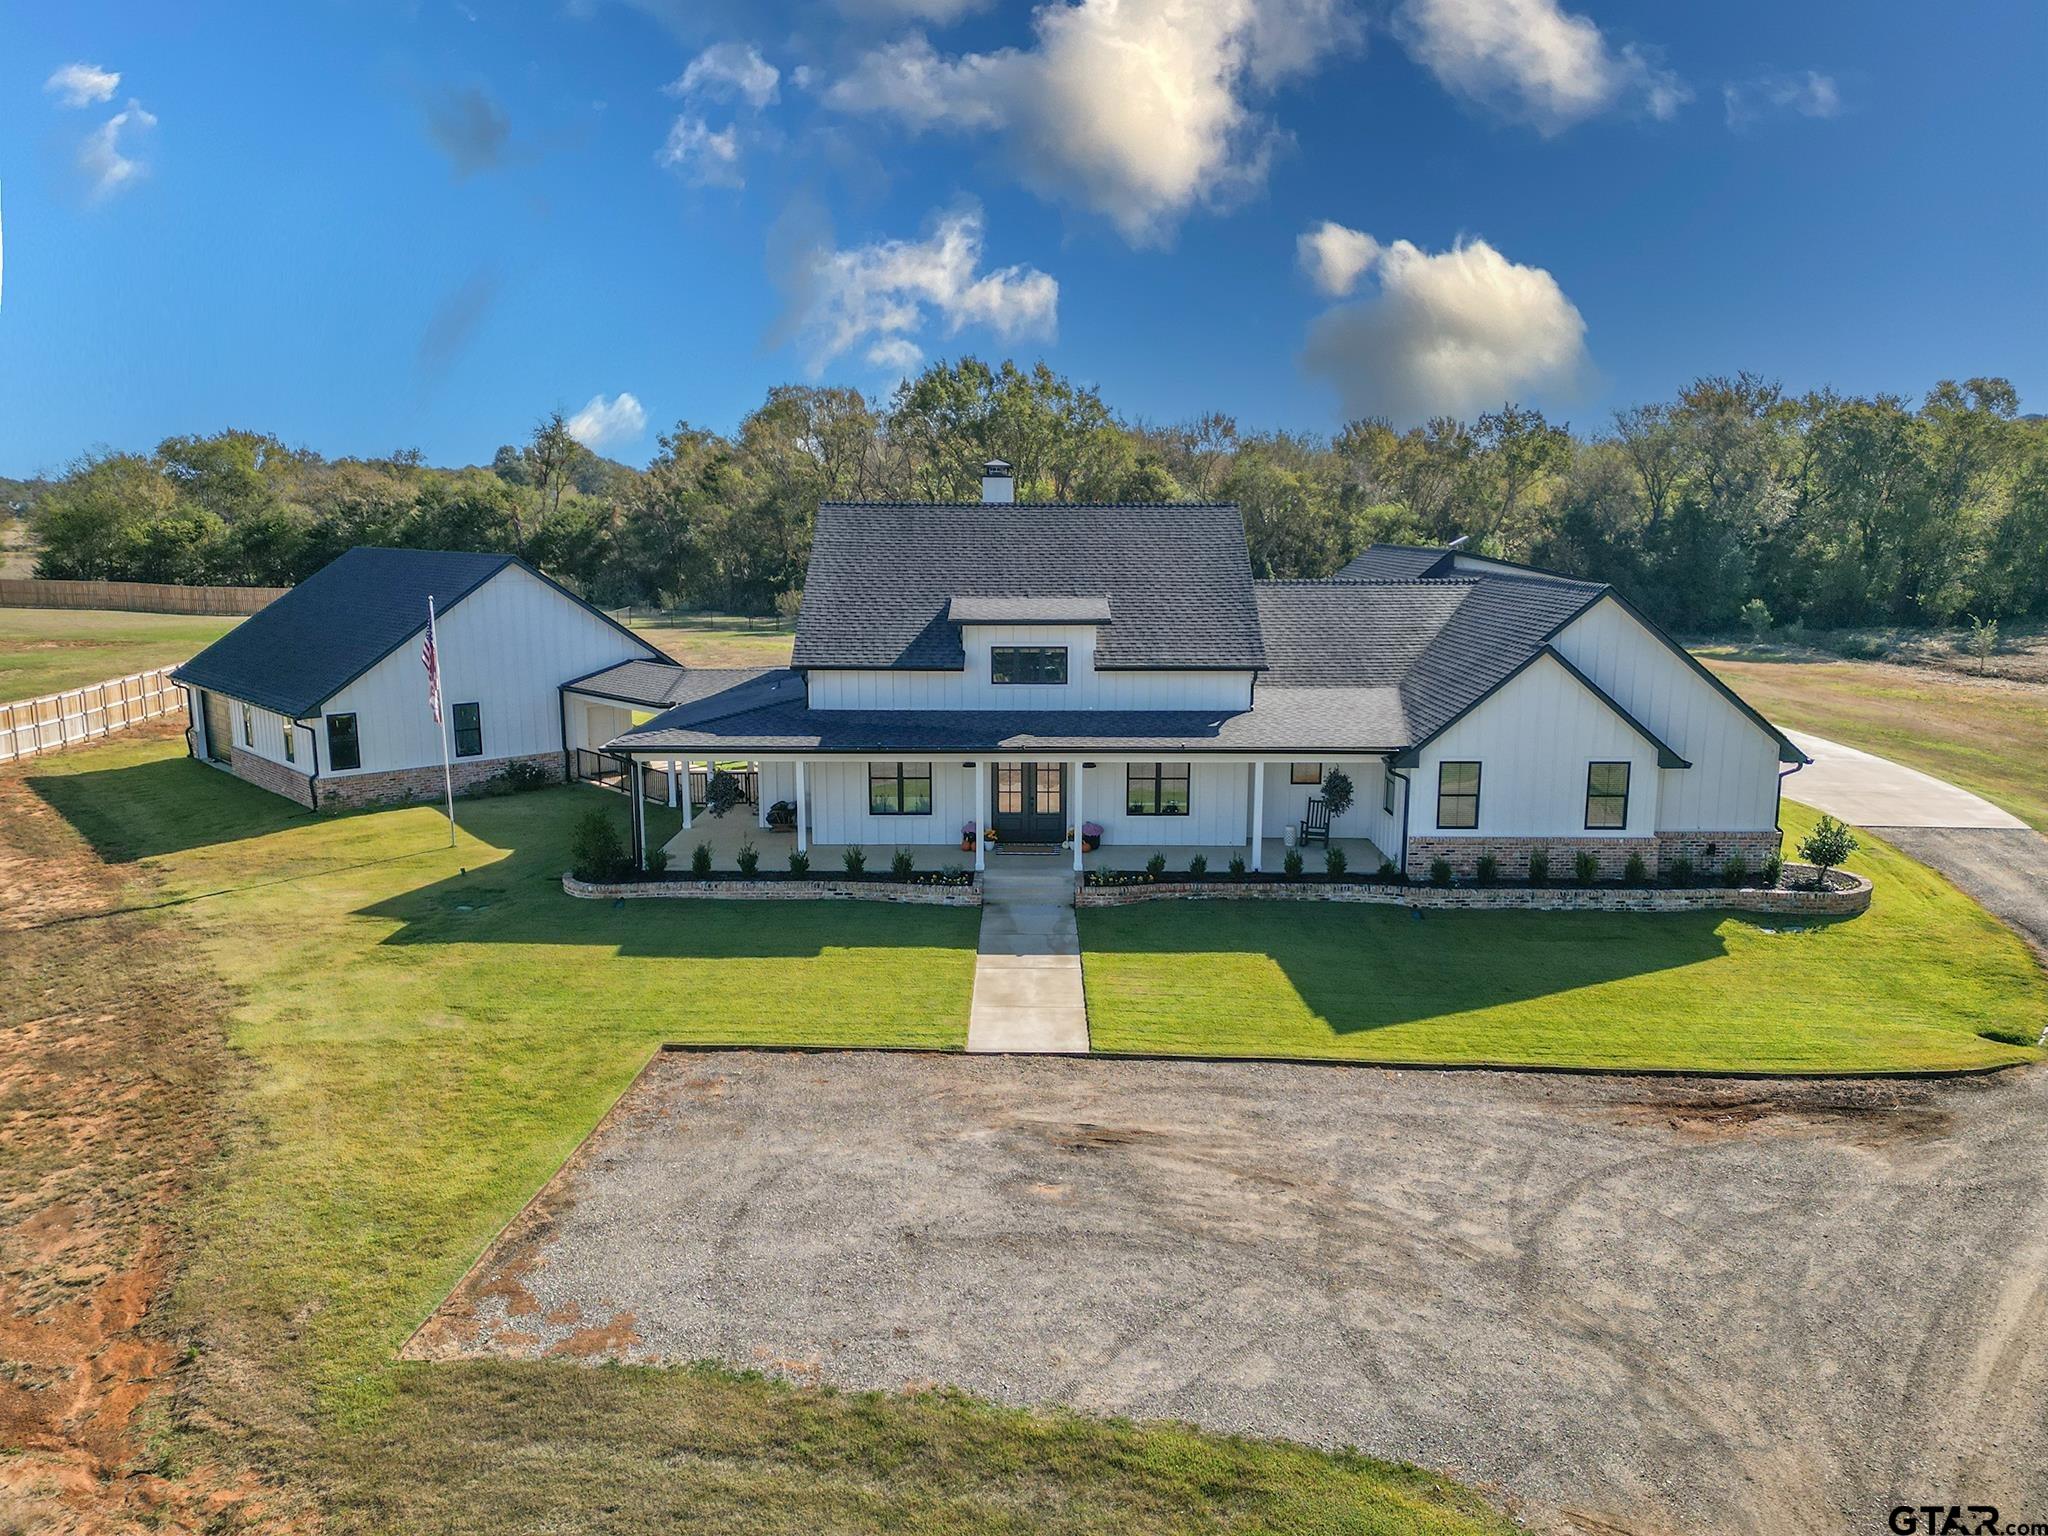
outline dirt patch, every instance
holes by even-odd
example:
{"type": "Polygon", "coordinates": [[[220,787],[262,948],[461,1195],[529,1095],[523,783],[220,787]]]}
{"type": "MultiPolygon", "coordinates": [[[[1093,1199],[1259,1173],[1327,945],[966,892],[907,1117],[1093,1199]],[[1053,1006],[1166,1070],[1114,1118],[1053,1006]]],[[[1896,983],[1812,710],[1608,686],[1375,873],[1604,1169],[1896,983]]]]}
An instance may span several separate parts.
{"type": "Polygon", "coordinates": [[[1923,1082],[1848,1082],[1772,1084],[1761,1088],[1743,1084],[1705,1085],[1689,1080],[1649,1083],[1633,1098],[1590,1107],[1587,1113],[1611,1123],[1664,1130],[1689,1139],[1708,1141],[1759,1135],[1833,1137],[1875,1149],[1941,1140],[1955,1129],[1954,1090],[1923,1082]]]}
{"type": "MultiPolygon", "coordinates": [[[[171,1412],[183,1343],[157,1328],[155,1312],[177,1269],[179,1208],[214,1156],[222,1125],[220,1091],[231,1070],[219,1025],[220,996],[189,961],[171,919],[127,910],[135,871],[116,874],[26,785],[19,768],[0,772],[0,968],[11,980],[0,1006],[0,1162],[10,1173],[0,1204],[0,1447],[0,1528],[87,1533],[151,1530],[285,1530],[284,1499],[252,1477],[209,1465],[173,1471],[157,1462],[148,1444],[151,1415],[171,1412]]],[[[144,731],[176,734],[163,723],[144,731]]]]}

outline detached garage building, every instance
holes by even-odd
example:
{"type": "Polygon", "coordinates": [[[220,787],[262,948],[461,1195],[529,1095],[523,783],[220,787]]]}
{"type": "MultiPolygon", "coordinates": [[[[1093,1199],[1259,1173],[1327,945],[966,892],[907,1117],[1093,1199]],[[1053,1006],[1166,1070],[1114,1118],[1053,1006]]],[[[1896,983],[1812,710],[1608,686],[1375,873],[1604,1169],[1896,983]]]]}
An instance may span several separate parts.
{"type": "Polygon", "coordinates": [[[647,643],[514,556],[360,547],[348,552],[241,624],[172,674],[187,689],[191,754],[310,808],[438,797],[442,791],[442,743],[430,710],[421,653],[430,596],[433,600],[454,782],[458,792],[526,761],[561,779],[567,750],[560,683],[632,660],[667,660],[647,643]]]}

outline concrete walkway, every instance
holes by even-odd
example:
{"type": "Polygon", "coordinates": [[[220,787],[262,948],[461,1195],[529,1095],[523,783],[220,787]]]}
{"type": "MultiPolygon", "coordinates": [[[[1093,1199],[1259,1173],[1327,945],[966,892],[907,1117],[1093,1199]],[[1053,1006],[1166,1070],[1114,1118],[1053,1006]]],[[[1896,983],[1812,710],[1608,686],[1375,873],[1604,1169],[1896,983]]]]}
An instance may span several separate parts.
{"type": "Polygon", "coordinates": [[[1893,761],[1802,732],[1787,733],[1814,761],[1784,781],[1785,796],[1862,827],[2023,828],[2024,822],[1969,791],[1893,761]]]}
{"type": "Polygon", "coordinates": [[[983,873],[984,900],[967,1043],[969,1052],[1087,1053],[1089,1045],[1071,867],[1064,857],[996,854],[983,873]]]}

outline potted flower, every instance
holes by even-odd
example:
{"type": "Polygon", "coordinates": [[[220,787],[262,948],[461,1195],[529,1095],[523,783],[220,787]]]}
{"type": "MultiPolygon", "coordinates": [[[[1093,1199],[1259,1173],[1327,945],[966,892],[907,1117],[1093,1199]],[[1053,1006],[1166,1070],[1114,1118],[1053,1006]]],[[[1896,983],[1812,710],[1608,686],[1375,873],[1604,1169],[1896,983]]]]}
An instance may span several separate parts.
{"type": "Polygon", "coordinates": [[[1084,852],[1093,852],[1099,849],[1104,829],[1100,824],[1091,821],[1083,824],[1081,831],[1084,852]]]}
{"type": "Polygon", "coordinates": [[[983,830],[981,835],[985,846],[992,849],[997,846],[1000,840],[998,830],[992,826],[983,830]]]}

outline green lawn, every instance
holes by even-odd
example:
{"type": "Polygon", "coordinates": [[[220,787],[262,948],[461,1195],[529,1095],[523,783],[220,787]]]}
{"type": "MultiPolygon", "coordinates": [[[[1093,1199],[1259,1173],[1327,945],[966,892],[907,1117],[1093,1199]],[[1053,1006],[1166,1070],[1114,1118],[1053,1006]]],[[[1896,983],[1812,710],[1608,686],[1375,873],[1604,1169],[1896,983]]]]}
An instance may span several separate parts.
{"type": "Polygon", "coordinates": [[[233,618],[80,610],[0,608],[0,702],[18,701],[184,661],[227,632],[239,619],[233,618]]]}
{"type": "MultiPolygon", "coordinates": [[[[2048,982],[2020,941],[1938,876],[1870,837],[1850,865],[1876,882],[1872,910],[1852,920],[1785,920],[1724,913],[1662,914],[1427,913],[1419,920],[1403,907],[1162,903],[1080,913],[1092,1044],[1106,1050],[1345,1058],[1382,1061],[1804,1072],[1871,1072],[1970,1067],[2031,1060],[2048,1016],[2048,982]]],[[[1812,813],[1785,805],[1788,847],[1804,834],[1812,813]]]]}
{"type": "MultiPolygon", "coordinates": [[[[973,910],[819,903],[576,902],[558,890],[570,811],[625,803],[587,788],[463,804],[457,849],[430,808],[318,818],[179,756],[174,741],[119,743],[38,763],[30,783],[109,859],[139,861],[128,901],[156,904],[152,965],[186,969],[180,991],[203,1010],[225,979],[233,999],[222,1021],[243,1068],[226,1084],[222,1159],[194,1208],[174,1213],[187,1261],[161,1326],[194,1344],[158,1448],[166,1469],[214,1458],[253,1463],[309,1493],[330,1531],[825,1532],[1500,1532],[1508,1529],[1476,1496],[1409,1468],[1190,1431],[1000,1410],[950,1394],[840,1395],[719,1371],[497,1362],[398,1364],[393,1352],[666,1039],[958,1046],[964,1038],[977,920],[973,910]]],[[[93,923],[62,930],[90,947],[93,923]]]]}
{"type": "Polygon", "coordinates": [[[1900,761],[1976,792],[2040,830],[2048,833],[2048,686],[2014,680],[1982,679],[1930,668],[1828,659],[1797,651],[1762,660],[1752,651],[1738,659],[1725,647],[1702,648],[1701,659],[1772,721],[1900,761]]]}
{"type": "Polygon", "coordinates": [[[755,667],[786,666],[791,659],[794,626],[778,620],[706,614],[702,615],[671,615],[656,619],[632,619],[632,626],[641,636],[684,665],[702,667],[755,667]]]}

